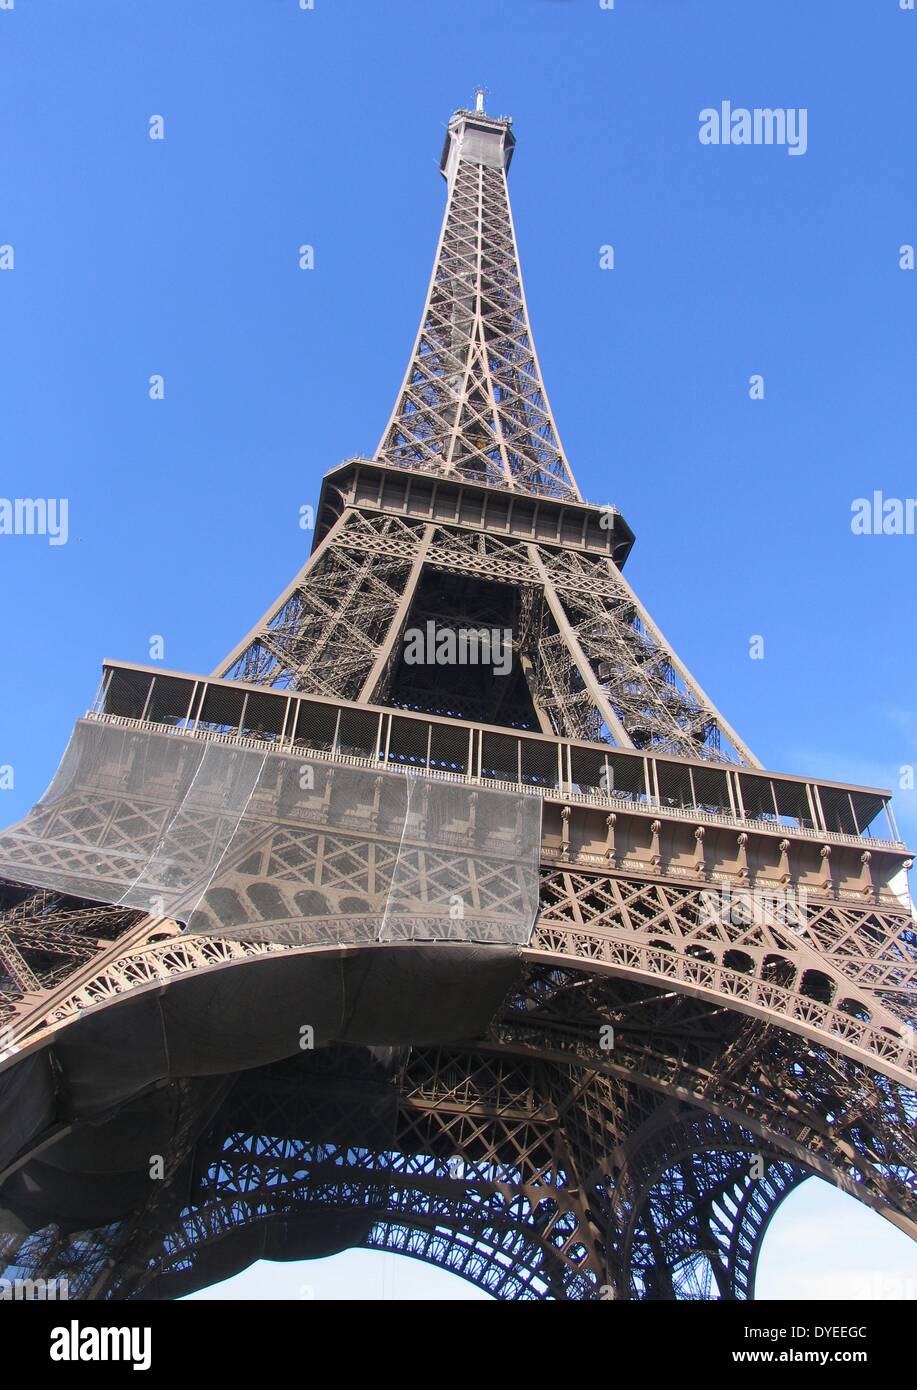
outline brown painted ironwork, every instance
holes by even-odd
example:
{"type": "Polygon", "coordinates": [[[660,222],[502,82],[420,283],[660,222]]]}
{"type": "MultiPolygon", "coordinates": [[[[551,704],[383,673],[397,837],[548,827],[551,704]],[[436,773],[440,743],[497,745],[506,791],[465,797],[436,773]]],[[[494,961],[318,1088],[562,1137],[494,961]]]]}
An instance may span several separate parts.
{"type": "MultiPolygon", "coordinates": [[[[0,1238],[9,1265],[70,1280],[72,1292],[111,1298],[178,1296],[257,1257],[363,1246],[427,1259],[504,1298],[749,1298],[766,1225],[786,1194],[811,1174],[831,1181],[915,1237],[915,927],[905,878],[910,861],[883,791],[767,772],[678,658],[621,573],[634,537],[620,513],[582,500],[551,413],[529,326],[505,177],[515,143],[510,121],[475,110],[454,114],[441,160],[449,195],[427,299],[405,378],[374,459],[352,458],[325,476],[311,559],[210,678],[110,662],[88,724],[279,754],[387,775],[423,774],[473,788],[495,787],[542,800],[541,906],[510,991],[487,1025],[445,1041],[335,1038],[244,1071],[167,1078],[174,1111],[165,1171],[129,1215],[100,1229],[69,1231],[59,1222],[0,1238]],[[460,666],[411,667],[404,659],[405,631],[431,624],[438,631],[498,629],[511,633],[512,676],[460,666]]],[[[371,914],[387,838],[370,791],[349,824],[310,825],[278,804],[233,840],[186,846],[203,888],[193,930],[176,917],[77,898],[47,885],[159,844],[172,813],[166,795],[119,776],[104,794],[76,783],[46,807],[0,916],[0,1076],[57,1045],[80,1021],[137,998],[212,978],[244,983],[259,966],[330,950],[296,935],[305,900],[326,925],[371,914]]],[[[56,1132],[41,1133],[13,1159],[3,1181],[54,1151],[56,1132]]],[[[458,897],[482,894],[471,856],[447,865],[458,897]]],[[[447,871],[430,848],[412,891],[421,903],[447,871]]],[[[217,798],[199,813],[202,843],[227,812],[217,798]]],[[[456,836],[473,837],[473,811],[456,836]]]]}

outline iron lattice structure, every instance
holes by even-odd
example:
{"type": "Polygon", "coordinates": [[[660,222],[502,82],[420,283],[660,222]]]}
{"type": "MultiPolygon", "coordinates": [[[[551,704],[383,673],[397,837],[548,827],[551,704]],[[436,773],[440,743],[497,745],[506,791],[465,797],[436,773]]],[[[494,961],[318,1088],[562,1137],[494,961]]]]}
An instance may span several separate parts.
{"type": "Polygon", "coordinates": [[[109,662],[100,699],[78,727],[80,754],[25,823],[1,836],[0,984],[3,1250],[8,1273],[68,1277],[72,1296],[176,1297],[265,1257],[291,1259],[363,1245],[435,1262],[503,1298],[749,1298],[766,1225],[783,1198],[808,1175],[821,1175],[914,1235],[915,932],[905,875],[910,863],[882,791],[766,772],[677,657],[621,573],[634,536],[618,512],[583,501],[562,448],[532,342],[507,191],[512,125],[476,109],[452,117],[441,160],[449,196],[419,333],[395,407],[374,459],[350,459],[325,476],[311,560],[210,678],[109,662]],[[404,634],[429,629],[454,636],[495,629],[511,634],[511,666],[408,663],[404,634]],[[524,941],[505,934],[521,897],[509,844],[538,799],[540,910],[524,941]],[[393,787],[421,787],[420,811],[394,817],[393,787]],[[292,761],[320,771],[319,791],[290,779],[292,761]],[[431,828],[441,783],[458,798],[431,828]],[[456,899],[469,906],[458,927],[443,909],[456,899]]]}

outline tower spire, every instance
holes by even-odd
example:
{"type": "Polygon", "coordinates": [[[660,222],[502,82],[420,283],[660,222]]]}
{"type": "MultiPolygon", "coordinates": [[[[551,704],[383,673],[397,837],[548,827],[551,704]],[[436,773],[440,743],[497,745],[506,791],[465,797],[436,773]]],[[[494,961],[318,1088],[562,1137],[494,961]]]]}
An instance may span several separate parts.
{"type": "Polygon", "coordinates": [[[440,164],[448,185],[447,205],[420,327],[401,390],[376,454],[379,461],[441,475],[456,473],[523,492],[569,500],[581,498],[554,422],[531,334],[505,177],[516,145],[510,118],[493,118],[483,113],[484,88],[476,89],[474,111],[458,110],[450,121],[440,164]]]}

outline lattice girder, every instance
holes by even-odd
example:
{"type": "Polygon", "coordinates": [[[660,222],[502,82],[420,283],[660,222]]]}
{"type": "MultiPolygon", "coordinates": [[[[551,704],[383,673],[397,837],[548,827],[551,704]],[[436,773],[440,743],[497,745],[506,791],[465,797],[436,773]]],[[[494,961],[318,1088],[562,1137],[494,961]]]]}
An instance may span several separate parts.
{"type": "Polygon", "coordinates": [[[529,328],[504,169],[512,146],[507,123],[460,116],[449,126],[453,153],[447,174],[449,193],[438,249],[415,347],[391,418],[376,457],[397,466],[444,474],[452,470],[531,493],[575,499],[579,495],[553,420],[529,328]]]}

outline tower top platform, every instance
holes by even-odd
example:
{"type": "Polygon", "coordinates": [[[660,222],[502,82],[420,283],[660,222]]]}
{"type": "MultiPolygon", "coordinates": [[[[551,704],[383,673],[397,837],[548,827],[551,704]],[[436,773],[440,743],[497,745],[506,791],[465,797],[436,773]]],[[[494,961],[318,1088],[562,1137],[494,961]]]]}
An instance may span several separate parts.
{"type": "Polygon", "coordinates": [[[492,117],[479,110],[458,109],[449,121],[440,161],[440,169],[447,181],[451,179],[458,162],[464,160],[491,168],[501,168],[508,172],[515,146],[511,117],[492,117]]]}

